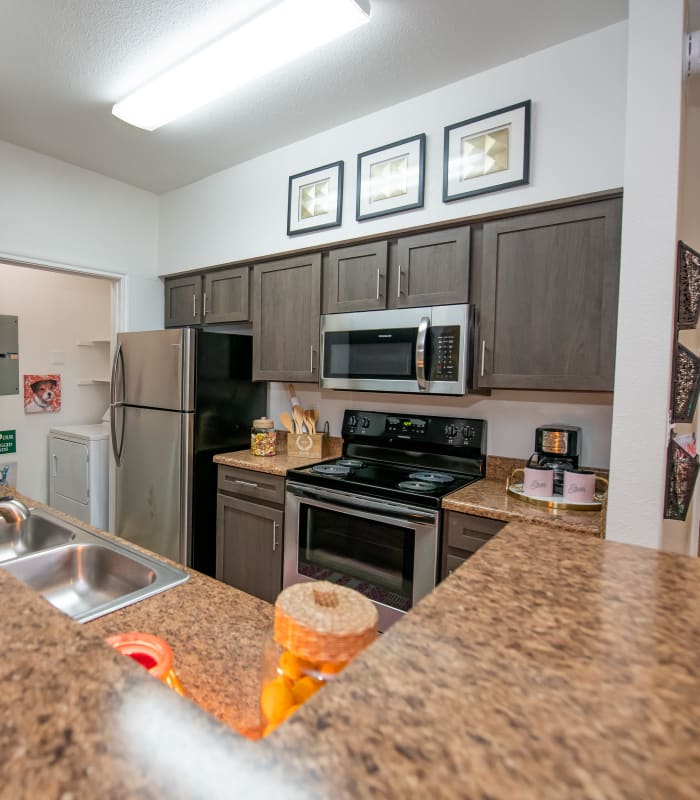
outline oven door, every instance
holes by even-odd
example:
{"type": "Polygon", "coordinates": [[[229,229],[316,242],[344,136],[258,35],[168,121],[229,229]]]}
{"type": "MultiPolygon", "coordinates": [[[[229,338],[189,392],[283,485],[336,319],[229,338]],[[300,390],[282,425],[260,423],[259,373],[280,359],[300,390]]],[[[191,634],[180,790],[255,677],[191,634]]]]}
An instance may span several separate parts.
{"type": "Polygon", "coordinates": [[[283,573],[283,586],[310,580],[326,580],[356,589],[372,600],[378,609],[380,630],[385,630],[436,586],[439,512],[411,507],[398,503],[288,482],[286,498],[283,573]]]}

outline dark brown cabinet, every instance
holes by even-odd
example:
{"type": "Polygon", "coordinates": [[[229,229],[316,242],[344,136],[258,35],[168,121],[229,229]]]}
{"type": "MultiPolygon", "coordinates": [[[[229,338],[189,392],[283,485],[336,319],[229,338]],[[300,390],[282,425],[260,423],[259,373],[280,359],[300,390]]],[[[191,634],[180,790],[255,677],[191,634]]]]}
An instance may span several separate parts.
{"type": "Polygon", "coordinates": [[[388,249],[388,241],[381,241],[331,250],[323,264],[323,298],[322,313],[333,313],[385,309],[387,302],[388,249]]]}
{"type": "Polygon", "coordinates": [[[202,324],[202,275],[191,275],[180,278],[166,278],[164,282],[165,302],[164,323],[165,327],[179,327],[202,324]]]}
{"type": "Polygon", "coordinates": [[[460,227],[398,238],[396,252],[396,266],[390,277],[389,300],[388,307],[413,307],[464,303],[468,302],[469,275],[470,227],[460,227]]]}
{"type": "Polygon", "coordinates": [[[481,290],[476,379],[480,388],[509,388],[563,390],[613,390],[621,224],[621,199],[609,199],[484,223],[480,277],[481,290]]]}
{"type": "Polygon", "coordinates": [[[165,296],[165,327],[179,327],[191,325],[243,322],[250,320],[250,306],[249,297],[250,269],[247,265],[178,278],[174,277],[166,278],[164,282],[165,296]]]}
{"type": "Polygon", "coordinates": [[[203,322],[207,324],[242,322],[250,320],[249,286],[250,282],[250,268],[245,266],[204,273],[203,322]]]}
{"type": "Polygon", "coordinates": [[[318,358],[320,318],[321,253],[313,253],[255,265],[253,274],[254,304],[253,380],[318,382],[318,358]]]}
{"type": "Polygon", "coordinates": [[[456,569],[477,550],[486,543],[505,526],[505,522],[473,515],[450,511],[446,511],[444,515],[444,528],[442,570],[443,579],[456,569]]]}
{"type": "Polygon", "coordinates": [[[274,602],[282,587],[282,570],[284,478],[249,470],[233,468],[220,465],[218,469],[217,519],[216,534],[216,579],[269,602],[274,602]]]}
{"type": "Polygon", "coordinates": [[[330,250],[323,266],[323,313],[331,313],[463,303],[468,302],[470,233],[468,226],[401,237],[390,245],[386,240],[330,250]]]}

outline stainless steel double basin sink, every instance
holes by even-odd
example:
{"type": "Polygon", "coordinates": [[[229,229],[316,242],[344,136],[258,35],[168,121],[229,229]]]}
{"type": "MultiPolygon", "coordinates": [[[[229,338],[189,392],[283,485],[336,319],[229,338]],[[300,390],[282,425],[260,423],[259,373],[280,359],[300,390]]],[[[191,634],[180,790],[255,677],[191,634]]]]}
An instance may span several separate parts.
{"type": "Polygon", "coordinates": [[[11,523],[0,519],[0,566],[38,592],[54,606],[78,622],[86,622],[166,590],[187,580],[188,573],[113,540],[71,524],[40,509],[33,509],[27,519],[11,523]]]}

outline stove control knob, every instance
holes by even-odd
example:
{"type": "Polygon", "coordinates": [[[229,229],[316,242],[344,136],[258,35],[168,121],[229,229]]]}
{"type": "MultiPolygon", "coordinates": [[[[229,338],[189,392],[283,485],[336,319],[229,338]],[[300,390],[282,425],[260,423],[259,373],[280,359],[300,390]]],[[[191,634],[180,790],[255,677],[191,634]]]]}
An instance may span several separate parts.
{"type": "Polygon", "coordinates": [[[453,424],[449,424],[444,427],[444,431],[445,437],[450,439],[457,435],[457,429],[453,424]]]}
{"type": "Polygon", "coordinates": [[[352,416],[348,417],[347,424],[350,427],[356,427],[358,424],[358,418],[354,415],[350,415],[352,416]]]}
{"type": "Polygon", "coordinates": [[[473,428],[469,427],[466,427],[462,428],[462,435],[465,440],[467,440],[471,438],[475,435],[475,432],[473,428]]]}
{"type": "Polygon", "coordinates": [[[365,417],[362,417],[360,421],[361,427],[365,429],[369,427],[370,426],[370,422],[369,418],[365,417]]]}

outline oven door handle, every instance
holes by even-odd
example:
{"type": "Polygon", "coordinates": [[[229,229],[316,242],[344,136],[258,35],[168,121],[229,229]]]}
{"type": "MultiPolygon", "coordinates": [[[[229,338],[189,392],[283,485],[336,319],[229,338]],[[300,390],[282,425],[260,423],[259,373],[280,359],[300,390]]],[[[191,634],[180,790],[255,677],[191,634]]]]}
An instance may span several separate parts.
{"type": "Polygon", "coordinates": [[[425,367],[426,345],[427,334],[431,321],[429,317],[422,317],[417,332],[415,354],[415,359],[416,377],[419,389],[424,390],[428,390],[428,383],[425,376],[425,367]]]}
{"type": "Polygon", "coordinates": [[[354,502],[343,494],[325,490],[315,490],[287,482],[287,492],[295,496],[308,499],[326,505],[330,508],[338,507],[362,511],[374,511],[379,512],[387,516],[415,522],[436,524],[437,512],[428,512],[399,504],[372,499],[363,496],[358,502],[354,502]]]}

